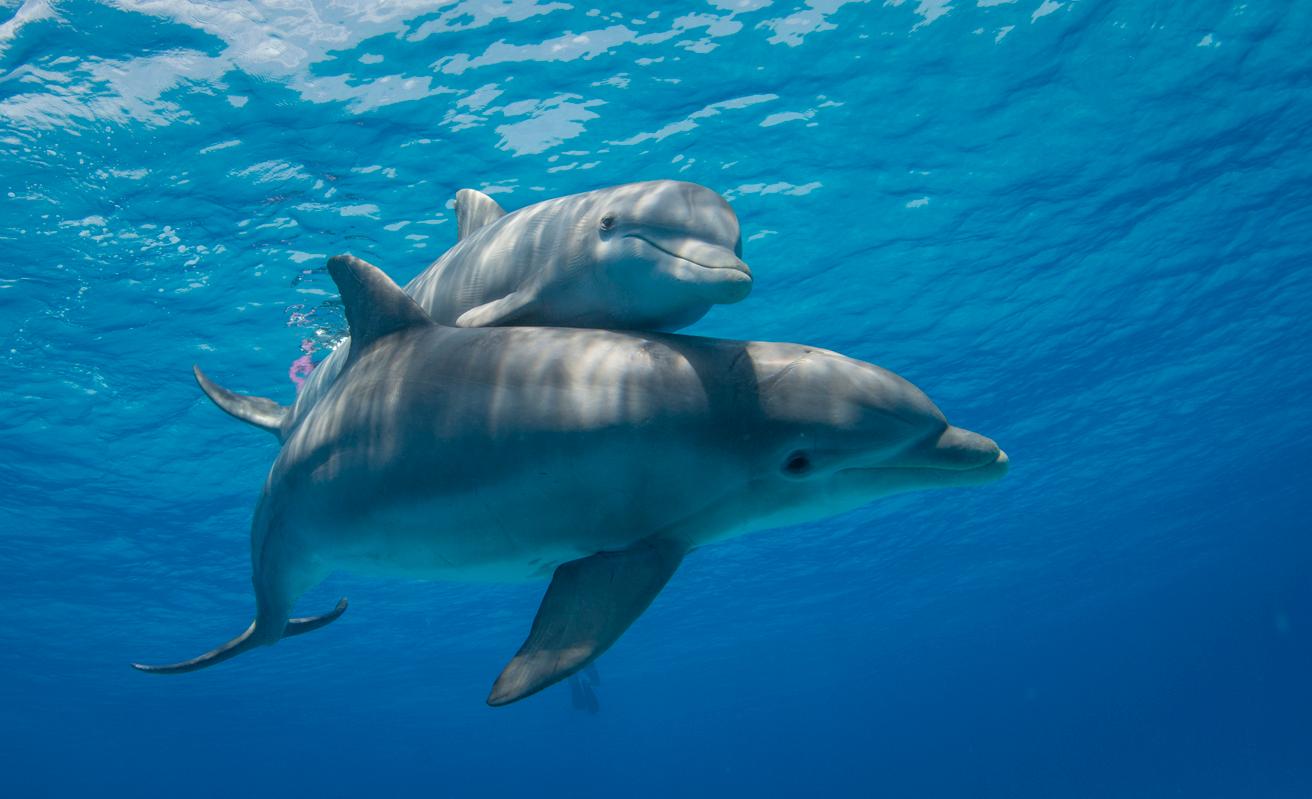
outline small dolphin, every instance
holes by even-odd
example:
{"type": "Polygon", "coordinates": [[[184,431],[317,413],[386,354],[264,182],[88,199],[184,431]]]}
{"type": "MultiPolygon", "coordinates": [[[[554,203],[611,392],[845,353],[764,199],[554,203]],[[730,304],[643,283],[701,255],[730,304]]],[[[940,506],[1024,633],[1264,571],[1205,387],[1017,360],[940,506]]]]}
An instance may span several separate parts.
{"type": "Polygon", "coordinates": [[[441,326],[381,271],[349,255],[329,260],[329,270],[341,293],[353,343],[341,377],[287,435],[266,482],[252,522],[252,562],[257,618],[239,637],[190,661],[137,669],[168,673],[192,671],[330,623],[346,606],[319,617],[288,619],[295,600],[335,570],[449,580],[551,580],[525,642],[495,682],[487,703],[499,706],[522,699],[586,667],[610,646],[643,613],[693,548],[756,530],[824,517],[899,491],[987,483],[1005,474],[1009,460],[992,440],[951,425],[923,392],[889,371],[824,350],[801,345],[582,329],[502,327],[473,329],[441,326]]]}
{"type": "Polygon", "coordinates": [[[703,317],[712,305],[739,302],[751,291],[752,273],[741,259],[741,235],[737,217],[721,195],[694,183],[660,180],[627,184],[549,200],[507,213],[489,196],[466,188],[456,195],[458,243],[411,282],[406,289],[437,323],[465,327],[519,325],[667,331],[682,328],[703,317]]]}
{"type": "MultiPolygon", "coordinates": [[[[409,283],[405,291],[439,324],[467,327],[518,325],[579,327],[659,331],[677,330],[702,318],[712,305],[738,302],[750,292],[753,276],[741,257],[741,234],[736,214],[718,193],[694,183],[661,180],[633,183],[547,200],[507,214],[490,196],[468,188],[456,193],[458,243],[409,283]]],[[[341,343],[307,378],[292,409],[225,390],[197,373],[201,388],[223,411],[281,437],[313,406],[332,383],[349,356],[349,340],[341,343]]]]}

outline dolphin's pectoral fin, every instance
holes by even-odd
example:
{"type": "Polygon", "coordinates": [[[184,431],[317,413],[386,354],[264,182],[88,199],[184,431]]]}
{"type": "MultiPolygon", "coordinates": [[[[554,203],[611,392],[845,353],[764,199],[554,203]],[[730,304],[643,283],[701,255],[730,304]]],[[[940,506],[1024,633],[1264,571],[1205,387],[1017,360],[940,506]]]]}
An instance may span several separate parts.
{"type": "Polygon", "coordinates": [[[585,711],[594,715],[598,713],[600,709],[599,700],[592,685],[580,679],[579,674],[574,674],[569,679],[571,691],[571,701],[573,709],[585,711]]]}
{"type": "Polygon", "coordinates": [[[270,432],[281,439],[283,422],[290,409],[266,398],[237,394],[213,382],[197,366],[193,366],[194,376],[201,389],[219,408],[235,418],[270,432]]]}
{"type": "Polygon", "coordinates": [[[600,553],[558,566],[525,642],[497,679],[486,702],[496,707],[520,700],[581,670],[607,650],[650,604],[671,577],[687,551],[682,545],[665,540],[647,541],[625,551],[600,553]]]}
{"type": "Polygon", "coordinates": [[[456,193],[455,207],[457,220],[458,240],[463,240],[477,230],[506,215],[506,211],[494,200],[485,193],[471,189],[462,189],[456,193]]]}
{"type": "Polygon", "coordinates": [[[590,662],[587,666],[569,677],[568,682],[571,689],[571,699],[574,709],[586,711],[594,715],[600,711],[600,703],[595,689],[601,684],[600,676],[596,668],[595,662],[590,662]]]}
{"type": "Polygon", "coordinates": [[[501,298],[470,309],[459,316],[455,324],[460,327],[484,327],[512,325],[522,320],[535,307],[535,297],[526,291],[515,291],[501,298]]]}
{"type": "MultiPolygon", "coordinates": [[[[149,673],[172,674],[191,672],[212,666],[232,658],[266,642],[258,639],[256,635],[257,623],[253,622],[242,634],[206,653],[186,661],[164,665],[151,665],[132,663],[133,668],[149,673]]],[[[289,619],[281,637],[288,637],[316,630],[334,621],[342,615],[347,607],[347,600],[342,597],[332,611],[318,616],[289,619]]]]}

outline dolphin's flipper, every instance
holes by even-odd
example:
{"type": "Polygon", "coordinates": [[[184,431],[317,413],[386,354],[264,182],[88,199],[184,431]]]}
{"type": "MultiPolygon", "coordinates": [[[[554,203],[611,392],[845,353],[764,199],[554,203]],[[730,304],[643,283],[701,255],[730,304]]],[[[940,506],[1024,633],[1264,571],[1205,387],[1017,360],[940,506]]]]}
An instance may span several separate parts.
{"type": "Polygon", "coordinates": [[[568,679],[571,689],[571,701],[573,709],[585,711],[595,716],[600,710],[599,700],[592,685],[581,679],[579,675],[575,674],[568,679]]]}
{"type": "Polygon", "coordinates": [[[270,432],[281,440],[283,422],[290,409],[266,398],[238,394],[220,386],[208,378],[197,366],[193,366],[194,377],[204,393],[221,409],[233,417],[270,432]]]}
{"type": "Polygon", "coordinates": [[[571,698],[573,709],[582,710],[594,715],[600,711],[600,703],[595,689],[602,683],[594,661],[567,679],[571,689],[571,698]]]}
{"type": "Polygon", "coordinates": [[[661,540],[644,542],[625,551],[600,553],[558,566],[530,630],[528,638],[497,679],[486,702],[494,707],[520,700],[575,673],[605,652],[651,603],[676,570],[686,551],[681,544],[661,540]]]}
{"type": "Polygon", "coordinates": [[[457,220],[458,240],[463,240],[479,229],[506,215],[506,211],[494,200],[485,193],[471,189],[462,189],[456,193],[455,207],[457,220]]]}
{"type": "Polygon", "coordinates": [[[512,325],[520,321],[525,314],[533,309],[535,299],[531,293],[523,291],[515,291],[501,298],[470,309],[457,318],[456,327],[484,327],[512,325]]]}
{"type": "MultiPolygon", "coordinates": [[[[253,622],[242,634],[220,646],[204,654],[186,661],[165,665],[149,665],[133,663],[133,668],[150,673],[171,674],[184,673],[201,669],[214,665],[234,657],[261,644],[253,638],[257,624],[253,622]]],[[[311,617],[293,618],[288,621],[282,637],[288,637],[316,630],[334,621],[344,613],[348,604],[346,598],[341,598],[333,610],[325,614],[311,617]]]]}

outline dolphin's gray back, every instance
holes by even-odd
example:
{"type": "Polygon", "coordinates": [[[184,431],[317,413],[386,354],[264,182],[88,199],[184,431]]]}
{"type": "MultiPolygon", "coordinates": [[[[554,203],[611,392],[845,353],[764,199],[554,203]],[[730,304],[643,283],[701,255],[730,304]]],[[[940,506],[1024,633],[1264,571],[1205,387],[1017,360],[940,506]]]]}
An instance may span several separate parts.
{"type": "Polygon", "coordinates": [[[704,418],[713,402],[723,404],[724,393],[750,390],[749,367],[740,354],[748,343],[680,336],[561,328],[463,328],[435,327],[397,336],[375,346],[352,363],[349,373],[325,392],[304,422],[320,430],[289,438],[284,447],[309,446],[307,436],[338,434],[346,427],[367,427],[382,424],[409,425],[421,414],[427,424],[443,426],[445,437],[494,442],[504,435],[522,436],[542,432],[631,427],[664,419],[704,418]]]}
{"type": "MultiPolygon", "coordinates": [[[[615,318],[598,323],[596,297],[577,297],[577,278],[589,267],[588,237],[580,227],[590,230],[613,204],[645,195],[655,184],[672,183],[665,180],[605,188],[543,201],[509,213],[471,232],[406,285],[405,290],[439,325],[454,326],[463,314],[513,294],[528,295],[546,287],[538,301],[519,313],[510,324],[551,327],[599,327],[631,330],[633,321],[625,318],[621,298],[612,296],[615,318]]],[[[337,377],[349,352],[349,338],[313,370],[283,424],[284,434],[299,423],[337,377]]],[[[691,320],[684,319],[674,324],[656,325],[650,329],[677,329],[691,320]]]]}
{"type": "Polygon", "coordinates": [[[597,550],[628,543],[611,537],[657,528],[683,516],[687,506],[710,505],[719,487],[739,472],[737,448],[715,440],[738,441],[751,419],[742,395],[755,392],[750,358],[742,358],[743,342],[560,328],[433,328],[393,336],[355,359],[286,440],[269,477],[268,504],[302,508],[298,523],[329,528],[348,519],[369,519],[370,529],[399,529],[394,510],[428,502],[421,517],[447,531],[444,557],[465,564],[496,560],[514,547],[486,534],[488,509],[478,503],[479,496],[516,496],[513,518],[532,518],[538,546],[596,535],[597,550]],[[695,488],[707,495],[701,503],[688,495],[687,474],[707,475],[695,488]],[[575,517],[562,518],[556,505],[563,492],[572,498],[575,517]]]}
{"type": "MultiPolygon", "coordinates": [[[[537,278],[569,271],[573,248],[569,245],[574,228],[571,220],[586,216],[586,208],[599,202],[594,191],[545,201],[514,211],[479,229],[460,241],[410,282],[404,290],[440,324],[453,325],[466,312],[531,285],[537,278]]],[[[552,325],[561,324],[561,320],[533,319],[529,324],[552,325]]]]}
{"type": "MultiPolygon", "coordinates": [[[[466,311],[506,295],[525,284],[533,270],[569,269],[568,247],[563,245],[570,229],[552,222],[582,213],[585,207],[600,203],[602,191],[549,200],[519,209],[479,229],[455,245],[406,285],[405,290],[440,325],[452,325],[466,311]],[[549,259],[563,256],[567,259],[557,264],[549,259]]],[[[329,356],[319,363],[303,385],[285,423],[285,430],[295,427],[335,380],[349,355],[350,341],[347,337],[329,356]]],[[[549,320],[536,323],[552,324],[549,320]]]]}

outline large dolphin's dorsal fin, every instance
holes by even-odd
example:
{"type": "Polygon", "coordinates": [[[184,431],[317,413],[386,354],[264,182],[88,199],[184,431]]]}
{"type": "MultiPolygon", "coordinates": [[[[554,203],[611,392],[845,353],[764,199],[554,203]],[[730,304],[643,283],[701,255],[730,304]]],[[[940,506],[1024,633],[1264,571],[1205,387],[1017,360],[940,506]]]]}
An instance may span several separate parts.
{"type": "Polygon", "coordinates": [[[506,215],[506,211],[494,200],[485,193],[472,189],[462,189],[457,192],[455,204],[458,240],[463,240],[477,230],[506,215]]]}
{"type": "Polygon", "coordinates": [[[422,326],[431,326],[435,323],[422,308],[380,269],[352,255],[337,255],[328,260],[328,270],[340,292],[350,330],[352,360],[379,339],[408,328],[422,326]]]}
{"type": "Polygon", "coordinates": [[[494,706],[504,705],[529,696],[581,670],[607,650],[646,609],[675,572],[687,549],[681,544],[665,540],[648,540],[621,552],[603,552],[558,566],[523,645],[497,679],[486,702],[494,706]]]}
{"type": "Polygon", "coordinates": [[[281,440],[283,436],[283,424],[290,409],[267,398],[238,394],[216,384],[203,373],[198,366],[193,366],[195,379],[205,394],[222,410],[236,418],[272,433],[281,440]]]}

